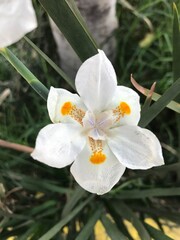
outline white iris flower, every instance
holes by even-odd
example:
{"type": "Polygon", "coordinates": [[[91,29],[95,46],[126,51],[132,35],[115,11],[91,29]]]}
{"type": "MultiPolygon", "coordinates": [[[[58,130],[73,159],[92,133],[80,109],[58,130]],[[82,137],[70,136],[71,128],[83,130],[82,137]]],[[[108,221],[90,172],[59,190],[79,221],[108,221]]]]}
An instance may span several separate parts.
{"type": "Polygon", "coordinates": [[[31,0],[0,0],[0,48],[3,48],[8,46],[20,40],[24,35],[33,30],[37,27],[37,22],[34,9],[32,5],[32,4],[31,0]]]}
{"type": "Polygon", "coordinates": [[[164,164],[161,147],[159,142],[155,135],[150,131],[137,126],[140,118],[140,108],[139,97],[137,93],[131,89],[123,86],[117,86],[117,81],[115,72],[113,66],[107,58],[103,51],[99,50],[98,54],[86,60],[78,70],[75,81],[77,91],[79,95],[70,93],[69,91],[62,89],[58,89],[51,87],[48,98],[47,106],[50,117],[53,123],[48,125],[41,130],[37,138],[35,149],[32,154],[33,158],[52,167],[61,168],[71,164],[71,172],[75,179],[81,187],[92,193],[103,194],[109,191],[119,180],[124,172],[126,167],[132,169],[146,169],[164,164]]]}

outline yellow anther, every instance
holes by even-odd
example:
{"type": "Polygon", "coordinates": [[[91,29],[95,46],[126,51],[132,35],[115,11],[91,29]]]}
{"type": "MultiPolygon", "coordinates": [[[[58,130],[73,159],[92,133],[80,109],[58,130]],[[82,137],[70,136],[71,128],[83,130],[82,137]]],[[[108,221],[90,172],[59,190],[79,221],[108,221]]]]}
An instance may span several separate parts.
{"type": "Polygon", "coordinates": [[[121,102],[119,106],[119,109],[123,117],[126,113],[128,116],[131,112],[130,106],[125,102],[121,102]]]}
{"type": "Polygon", "coordinates": [[[62,115],[69,115],[71,111],[73,106],[71,102],[65,102],[63,106],[61,107],[61,111],[62,115]]]}
{"type": "Polygon", "coordinates": [[[113,111],[113,115],[115,116],[115,120],[113,121],[117,122],[122,118],[120,117],[124,117],[124,115],[129,115],[131,113],[131,109],[129,105],[125,102],[120,102],[119,106],[116,107],[113,111]]]}
{"type": "Polygon", "coordinates": [[[101,152],[95,152],[91,155],[90,159],[91,163],[95,164],[99,164],[103,163],[106,159],[106,155],[101,152]]]}
{"type": "Polygon", "coordinates": [[[65,116],[68,115],[73,119],[80,123],[82,125],[83,125],[82,122],[83,116],[84,118],[85,113],[84,111],[76,107],[76,105],[70,102],[65,102],[61,108],[60,109],[61,114],[65,116]]]}

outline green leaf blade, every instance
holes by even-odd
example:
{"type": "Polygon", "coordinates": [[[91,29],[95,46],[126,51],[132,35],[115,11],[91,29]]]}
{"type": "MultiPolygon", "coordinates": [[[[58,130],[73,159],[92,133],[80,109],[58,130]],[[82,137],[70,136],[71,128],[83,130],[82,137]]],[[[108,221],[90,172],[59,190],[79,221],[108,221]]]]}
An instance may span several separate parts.
{"type": "Polygon", "coordinates": [[[112,240],[116,240],[119,239],[124,240],[128,240],[128,238],[117,228],[116,224],[111,221],[106,215],[103,215],[101,219],[102,222],[105,228],[107,233],[112,240]]]}
{"type": "Polygon", "coordinates": [[[174,82],[170,88],[163,94],[161,98],[157,99],[159,100],[153,104],[141,117],[139,124],[141,127],[145,127],[161,112],[171,101],[172,100],[180,93],[180,78],[174,82]]]}
{"type": "Polygon", "coordinates": [[[131,222],[138,232],[138,233],[141,238],[142,239],[151,240],[151,237],[147,231],[143,224],[130,208],[124,203],[121,201],[112,201],[111,204],[112,208],[123,218],[131,222]]]}
{"type": "Polygon", "coordinates": [[[179,187],[175,187],[173,188],[157,188],[141,190],[137,189],[138,190],[121,190],[119,191],[117,196],[113,194],[112,196],[113,198],[122,199],[142,199],[146,198],[151,197],[174,196],[180,196],[180,189],[179,187]]]}
{"type": "Polygon", "coordinates": [[[0,52],[6,59],[20,74],[28,83],[44,100],[47,100],[48,95],[49,91],[35,76],[35,75],[31,73],[29,69],[7,48],[5,48],[0,51],[0,52]]]}
{"type": "Polygon", "coordinates": [[[148,231],[155,240],[174,240],[163,233],[163,232],[153,227],[146,223],[145,222],[145,227],[146,227],[148,231]]]}
{"type": "Polygon", "coordinates": [[[91,234],[94,230],[94,227],[96,223],[100,217],[102,212],[102,207],[98,208],[97,209],[92,215],[85,226],[83,228],[79,234],[76,238],[75,240],[88,240],[91,234]]]}
{"type": "Polygon", "coordinates": [[[30,46],[34,48],[35,51],[41,55],[41,57],[43,57],[49,64],[63,79],[75,90],[75,85],[73,81],[68,77],[66,73],[53,62],[49,57],[34,44],[30,39],[25,36],[24,39],[28,42],[30,46]]]}
{"type": "Polygon", "coordinates": [[[98,53],[96,44],[85,26],[85,23],[82,18],[73,0],[64,0],[58,1],[54,0],[48,1],[50,0],[39,0],[39,1],[45,9],[56,24],[77,54],[82,61],[84,61],[88,58],[98,53]]]}
{"type": "Polygon", "coordinates": [[[70,213],[70,212],[80,199],[86,194],[85,190],[78,186],[77,187],[73,193],[74,194],[70,195],[69,199],[63,209],[62,213],[62,217],[64,217],[68,214],[70,213]]]}
{"type": "Polygon", "coordinates": [[[173,3],[173,71],[174,81],[178,79],[180,76],[180,44],[180,36],[179,19],[179,14],[175,3],[173,3]]]}
{"type": "Polygon", "coordinates": [[[51,237],[54,237],[62,228],[64,226],[70,221],[91,201],[92,201],[93,196],[91,196],[91,197],[87,199],[87,200],[82,203],[77,207],[69,214],[64,218],[61,220],[53,227],[38,240],[49,240],[53,238],[51,237]]]}

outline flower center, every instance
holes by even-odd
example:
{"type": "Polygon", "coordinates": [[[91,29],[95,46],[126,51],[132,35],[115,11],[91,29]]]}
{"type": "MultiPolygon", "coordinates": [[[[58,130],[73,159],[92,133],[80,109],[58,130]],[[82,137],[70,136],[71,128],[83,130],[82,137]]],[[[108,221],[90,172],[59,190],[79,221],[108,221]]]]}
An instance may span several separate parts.
{"type": "Polygon", "coordinates": [[[118,106],[116,108],[99,113],[95,115],[93,112],[89,111],[84,112],[84,111],[76,106],[76,105],[69,101],[67,101],[61,106],[60,111],[63,116],[69,116],[75,120],[83,126],[88,136],[93,138],[95,140],[105,140],[109,128],[113,127],[115,123],[119,122],[120,119],[126,115],[132,114],[131,113],[131,109],[129,105],[125,102],[120,102],[118,106]]]}
{"type": "Polygon", "coordinates": [[[101,140],[105,140],[106,136],[106,130],[112,126],[112,120],[111,115],[109,112],[109,111],[101,113],[100,113],[97,115],[96,115],[89,111],[87,111],[84,118],[83,119],[83,126],[86,130],[88,132],[88,136],[91,137],[96,140],[100,139],[101,140]]]}

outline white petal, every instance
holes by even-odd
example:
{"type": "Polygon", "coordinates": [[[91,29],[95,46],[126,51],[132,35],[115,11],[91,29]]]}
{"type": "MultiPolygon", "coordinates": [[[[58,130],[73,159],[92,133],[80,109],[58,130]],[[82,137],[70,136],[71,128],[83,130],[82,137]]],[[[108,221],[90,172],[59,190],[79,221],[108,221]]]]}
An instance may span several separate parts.
{"type": "Polygon", "coordinates": [[[85,107],[77,94],[73,94],[70,92],[64,89],[59,88],[59,89],[52,87],[51,86],[49,93],[47,102],[47,106],[50,118],[52,122],[56,123],[61,122],[66,122],[64,123],[70,122],[74,122],[75,120],[69,115],[63,115],[61,111],[61,110],[63,106],[66,102],[70,102],[71,104],[76,106],[77,108],[84,109],[85,107]]]}
{"type": "Polygon", "coordinates": [[[106,161],[100,164],[95,164],[91,163],[90,158],[92,153],[89,148],[90,147],[86,145],[82,152],[78,155],[77,159],[76,159],[71,167],[71,172],[77,182],[81,187],[90,192],[93,193],[100,195],[104,194],[110,191],[114,185],[118,182],[125,170],[125,167],[122,165],[120,163],[113,154],[110,150],[107,145],[103,151],[103,152],[106,156],[106,161]]]}
{"type": "Polygon", "coordinates": [[[82,64],[78,71],[75,79],[77,91],[86,105],[89,110],[95,112],[105,110],[110,101],[111,101],[117,86],[117,84],[116,75],[113,67],[111,63],[106,56],[103,51],[99,50],[99,53],[88,59],[82,64]]]}
{"type": "Polygon", "coordinates": [[[21,39],[24,35],[33,30],[37,27],[37,22],[34,10],[32,4],[31,0],[0,0],[0,48],[6,47],[12,44],[21,39]]]}
{"type": "Polygon", "coordinates": [[[116,124],[121,125],[137,125],[140,119],[140,108],[139,95],[133,90],[127,87],[121,86],[117,86],[117,88],[114,96],[111,103],[108,108],[111,109],[115,109],[118,105],[119,107],[120,103],[124,102],[128,104],[130,108],[130,114],[124,114],[124,116],[120,118],[119,122],[116,124]]]}
{"type": "Polygon", "coordinates": [[[150,168],[154,166],[159,166],[164,164],[164,160],[162,154],[162,149],[159,141],[155,135],[150,131],[146,129],[141,128],[137,126],[122,126],[110,130],[110,135],[108,140],[108,144],[110,148],[119,161],[125,166],[131,169],[146,169],[150,168]]]}
{"type": "Polygon", "coordinates": [[[48,125],[42,129],[39,133],[37,138],[36,143],[35,149],[31,155],[33,158],[48,165],[52,167],[61,168],[71,164],[83,148],[85,144],[86,140],[85,138],[81,136],[79,126],[77,126],[73,124],[66,124],[60,123],[58,124],[52,124],[48,125]]]}

